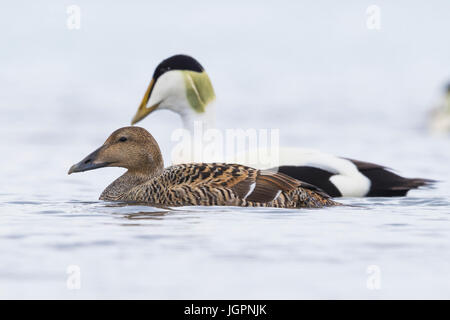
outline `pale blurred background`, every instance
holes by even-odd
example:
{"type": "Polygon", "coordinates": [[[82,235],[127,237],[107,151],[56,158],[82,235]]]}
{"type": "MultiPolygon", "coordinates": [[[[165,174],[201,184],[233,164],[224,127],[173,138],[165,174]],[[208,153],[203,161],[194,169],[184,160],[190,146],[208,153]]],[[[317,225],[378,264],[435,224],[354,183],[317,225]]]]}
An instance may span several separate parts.
{"type": "MultiPolygon", "coordinates": [[[[2,226],[0,245],[0,282],[9,292],[5,297],[51,297],[62,292],[62,297],[74,297],[59,287],[57,271],[65,275],[65,265],[79,261],[100,267],[91,275],[96,285],[78,297],[101,297],[107,289],[111,296],[148,297],[149,290],[131,285],[147,281],[154,288],[150,297],[201,297],[270,298],[327,297],[373,297],[365,287],[365,267],[381,256],[384,270],[391,270],[394,285],[376,297],[420,296],[420,291],[427,296],[449,297],[447,266],[443,260],[450,251],[450,241],[444,230],[448,225],[450,140],[447,136],[434,137],[425,128],[429,112],[442,96],[444,87],[450,79],[450,2],[446,0],[429,2],[417,1],[166,1],[57,1],[4,1],[0,6],[0,124],[2,156],[0,160],[2,226]],[[272,221],[273,225],[259,224],[247,216],[241,230],[234,230],[232,242],[221,225],[234,226],[241,224],[238,213],[232,220],[212,222],[192,231],[199,244],[214,243],[214,252],[198,250],[190,255],[189,237],[163,244],[149,261],[135,251],[154,244],[142,238],[129,242],[127,235],[115,242],[116,232],[98,227],[92,235],[82,217],[78,224],[55,218],[60,214],[71,216],[72,212],[104,213],[98,219],[111,219],[104,207],[82,207],[77,201],[95,201],[103,188],[123,170],[106,169],[68,177],[66,173],[69,167],[101,144],[113,130],[129,124],[156,66],[161,60],[178,53],[189,54],[199,60],[211,77],[218,99],[218,122],[221,128],[280,128],[281,145],[315,148],[339,155],[382,164],[397,169],[402,175],[438,179],[442,181],[435,190],[411,191],[412,202],[388,202],[392,207],[378,209],[382,214],[358,224],[359,214],[349,213],[348,224],[335,235],[334,217],[312,220],[306,243],[301,238],[293,248],[282,232],[285,221],[272,221]],[[424,241],[420,236],[422,203],[436,203],[436,207],[423,209],[425,214],[439,214],[440,223],[423,232],[435,235],[434,242],[424,241]],[[378,224],[397,219],[414,226],[410,235],[381,236],[378,224]],[[190,274],[178,273],[172,284],[170,275],[158,282],[142,270],[135,269],[150,262],[154,271],[174,270],[174,265],[183,265],[190,274]],[[251,242],[270,247],[272,238],[278,249],[267,252],[251,246],[252,268],[244,269],[248,256],[240,237],[248,231],[253,230],[251,242]],[[80,29],[69,30],[67,8],[73,4],[81,9],[80,29]],[[375,4],[380,10],[380,29],[368,29],[366,9],[375,4]],[[313,255],[325,255],[305,265],[311,256],[294,255],[304,242],[313,255]],[[213,281],[223,286],[223,292],[210,285],[195,288],[189,276],[198,276],[198,284],[213,281]],[[410,291],[403,286],[412,277],[424,280],[415,287],[424,290],[410,291]],[[367,235],[385,243],[364,247],[367,235]],[[270,261],[292,257],[286,265],[271,265],[270,261]],[[360,265],[338,264],[346,255],[360,265]],[[125,246],[114,259],[107,252],[121,246],[125,246]],[[418,245],[417,251],[402,251],[402,240],[407,248],[418,245]],[[182,259],[178,251],[172,247],[184,243],[182,259]],[[66,230],[55,235],[51,225],[66,230]],[[410,213],[419,219],[416,224],[408,220],[410,213]],[[62,237],[70,244],[57,246],[62,237]],[[266,278],[266,286],[259,284],[259,278],[266,278]],[[256,235],[271,235],[262,240],[256,235]],[[198,268],[199,263],[212,269],[198,268]],[[413,266],[405,275],[406,265],[413,266]],[[413,211],[403,212],[403,205],[413,211]]],[[[169,112],[157,112],[139,124],[154,134],[165,155],[171,151],[170,133],[181,124],[178,116],[169,112]]],[[[189,227],[181,224],[171,231],[176,233],[189,227]]],[[[302,220],[298,226],[310,224],[302,220]]]]}

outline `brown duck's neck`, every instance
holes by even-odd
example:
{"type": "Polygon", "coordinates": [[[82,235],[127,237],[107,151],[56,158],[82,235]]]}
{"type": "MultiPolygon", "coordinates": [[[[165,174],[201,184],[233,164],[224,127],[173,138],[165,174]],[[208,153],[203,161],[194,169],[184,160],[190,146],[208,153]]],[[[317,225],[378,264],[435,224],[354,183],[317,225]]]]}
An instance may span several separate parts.
{"type": "Polygon", "coordinates": [[[162,166],[156,169],[149,172],[135,171],[129,170],[110,184],[102,193],[99,200],[110,200],[114,201],[116,200],[120,200],[123,195],[134,187],[135,187],[159,175],[163,172],[164,168],[162,166]]]}

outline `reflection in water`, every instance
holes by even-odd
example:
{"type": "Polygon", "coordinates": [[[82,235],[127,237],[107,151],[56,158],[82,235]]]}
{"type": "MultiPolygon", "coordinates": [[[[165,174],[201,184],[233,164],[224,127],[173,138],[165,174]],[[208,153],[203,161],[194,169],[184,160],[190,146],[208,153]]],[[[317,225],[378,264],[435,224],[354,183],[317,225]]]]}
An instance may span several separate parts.
{"type": "Polygon", "coordinates": [[[141,219],[150,220],[162,220],[160,219],[170,211],[161,211],[159,212],[140,212],[128,214],[127,214],[123,217],[130,220],[143,220],[141,219]]]}

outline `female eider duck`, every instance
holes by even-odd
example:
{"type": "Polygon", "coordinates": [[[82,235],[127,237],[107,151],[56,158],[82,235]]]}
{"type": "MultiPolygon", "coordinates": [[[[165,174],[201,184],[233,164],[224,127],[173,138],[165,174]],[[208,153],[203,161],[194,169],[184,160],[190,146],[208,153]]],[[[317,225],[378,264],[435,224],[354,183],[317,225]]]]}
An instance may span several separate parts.
{"type": "MultiPolygon", "coordinates": [[[[315,150],[294,148],[280,148],[279,152],[278,171],[301,181],[317,186],[333,197],[380,197],[405,196],[409,190],[432,184],[433,180],[417,178],[404,178],[394,173],[386,167],[372,163],[339,157],[315,150]]],[[[161,62],[156,68],[136,114],[132,120],[132,124],[137,123],[155,110],[167,109],[178,113],[181,117],[184,128],[193,134],[194,128],[194,123],[199,123],[205,128],[213,128],[215,119],[213,102],[215,98],[214,90],[209,77],[204,68],[192,57],[185,55],[175,55],[161,62]]]]}
{"type": "Polygon", "coordinates": [[[237,164],[211,163],[196,163],[176,165],[164,169],[162,156],[158,144],[150,133],[141,127],[126,127],[117,130],[111,134],[104,144],[77,164],[73,165],[67,173],[81,172],[104,167],[122,167],[128,170],[105,189],[100,196],[101,200],[147,203],[152,205],[171,206],[187,206],[191,205],[212,206],[238,206],[261,207],[298,208],[318,208],[328,206],[341,205],[332,200],[323,192],[315,187],[279,173],[263,171],[237,164]]]}

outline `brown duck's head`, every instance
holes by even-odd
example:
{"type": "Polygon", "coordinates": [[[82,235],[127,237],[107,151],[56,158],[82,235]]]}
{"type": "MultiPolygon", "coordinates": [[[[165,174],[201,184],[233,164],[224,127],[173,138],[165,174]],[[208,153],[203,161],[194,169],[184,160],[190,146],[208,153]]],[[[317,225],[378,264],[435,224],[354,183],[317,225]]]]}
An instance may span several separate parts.
{"type": "Polygon", "coordinates": [[[113,132],[108,138],[102,146],[87,156],[81,161],[70,168],[68,174],[96,169],[104,167],[122,167],[127,169],[132,172],[146,174],[151,174],[163,169],[163,162],[160,150],[156,141],[148,131],[140,127],[124,127],[113,132]]]}

